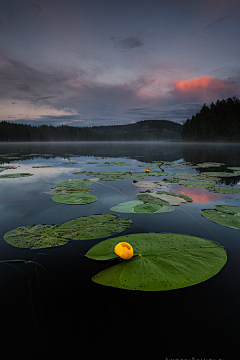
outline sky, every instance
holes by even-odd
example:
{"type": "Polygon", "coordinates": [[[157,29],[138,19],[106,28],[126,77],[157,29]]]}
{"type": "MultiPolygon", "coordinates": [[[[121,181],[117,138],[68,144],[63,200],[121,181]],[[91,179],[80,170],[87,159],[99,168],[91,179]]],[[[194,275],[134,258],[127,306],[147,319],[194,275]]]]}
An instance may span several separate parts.
{"type": "Polygon", "coordinates": [[[181,124],[201,109],[204,103],[208,105],[213,102],[235,96],[240,97],[240,0],[234,0],[29,0],[1,0],[0,5],[0,121],[37,125],[46,125],[91,126],[129,124],[144,120],[170,120],[181,124]]]}

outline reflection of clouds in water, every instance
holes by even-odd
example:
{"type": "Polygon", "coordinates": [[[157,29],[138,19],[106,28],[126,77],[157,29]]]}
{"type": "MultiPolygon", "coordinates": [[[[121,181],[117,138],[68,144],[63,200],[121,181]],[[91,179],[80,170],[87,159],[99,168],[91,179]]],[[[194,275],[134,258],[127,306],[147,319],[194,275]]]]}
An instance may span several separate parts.
{"type": "Polygon", "coordinates": [[[176,192],[182,194],[186,195],[193,199],[193,201],[206,204],[215,201],[219,200],[224,198],[226,196],[223,194],[221,194],[210,192],[207,190],[203,188],[185,188],[183,189],[177,189],[176,192]]]}

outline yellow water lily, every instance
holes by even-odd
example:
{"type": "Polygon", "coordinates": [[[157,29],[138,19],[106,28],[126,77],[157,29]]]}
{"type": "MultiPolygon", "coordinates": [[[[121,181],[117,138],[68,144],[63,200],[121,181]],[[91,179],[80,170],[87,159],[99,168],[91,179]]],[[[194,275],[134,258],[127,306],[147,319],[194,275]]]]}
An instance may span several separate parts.
{"type": "Polygon", "coordinates": [[[131,245],[129,243],[125,242],[120,242],[122,243],[119,243],[115,246],[114,251],[118,256],[125,260],[128,260],[132,258],[133,256],[133,249],[131,245]]]}
{"type": "Polygon", "coordinates": [[[132,171],[130,169],[129,174],[132,174],[132,171]]]}
{"type": "Polygon", "coordinates": [[[147,169],[144,171],[147,173],[150,171],[147,169]]]}

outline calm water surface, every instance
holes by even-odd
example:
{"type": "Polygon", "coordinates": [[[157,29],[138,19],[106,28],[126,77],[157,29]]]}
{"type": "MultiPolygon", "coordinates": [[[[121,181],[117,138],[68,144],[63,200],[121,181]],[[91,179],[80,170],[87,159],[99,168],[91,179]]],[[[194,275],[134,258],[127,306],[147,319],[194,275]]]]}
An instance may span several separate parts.
{"type": "MultiPolygon", "coordinates": [[[[111,213],[110,208],[122,202],[134,200],[140,189],[129,179],[107,182],[103,181],[94,183],[90,186],[98,199],[95,203],[84,205],[67,205],[54,202],[52,196],[43,193],[61,182],[73,178],[84,179],[84,175],[72,175],[76,171],[132,170],[136,174],[145,170],[137,165],[159,160],[168,161],[192,161],[198,163],[208,161],[221,162],[229,166],[240,166],[240,144],[202,144],[166,143],[135,143],[0,143],[0,155],[10,154],[10,160],[0,156],[2,164],[15,165],[17,169],[4,170],[1,174],[28,172],[35,175],[26,178],[0,179],[0,251],[2,261],[24,259],[38,262],[16,262],[0,263],[0,295],[1,351],[4,360],[23,354],[28,358],[57,359],[66,352],[69,359],[78,356],[95,355],[113,358],[119,353],[124,357],[130,348],[136,358],[147,350],[149,359],[164,360],[168,358],[238,359],[239,350],[240,306],[240,231],[221,226],[201,217],[201,209],[214,208],[215,204],[240,206],[240,196],[211,193],[204,189],[188,188],[178,185],[173,186],[174,190],[192,197],[194,202],[177,206],[173,212],[160,214],[128,214],[116,213],[119,217],[132,219],[132,225],[120,235],[147,232],[170,232],[197,236],[218,242],[227,250],[228,261],[222,270],[214,277],[203,283],[187,288],[163,292],[146,292],[125,290],[106,287],[92,282],[91,277],[108,266],[110,262],[98,262],[88,259],[84,256],[88,250],[103,239],[72,241],[61,247],[35,250],[14,248],[3,240],[3,234],[17,227],[38,224],[59,224],[78,217],[94,214],[111,213]],[[107,161],[125,161],[132,166],[97,167],[107,161]],[[64,165],[66,153],[78,155],[70,158],[76,165],[64,165]],[[32,168],[38,165],[52,165],[48,168],[32,168]]],[[[226,185],[240,187],[240,178],[226,181],[226,185]]],[[[168,173],[197,171],[165,168],[168,173]]],[[[150,176],[148,180],[162,180],[150,176]]]]}

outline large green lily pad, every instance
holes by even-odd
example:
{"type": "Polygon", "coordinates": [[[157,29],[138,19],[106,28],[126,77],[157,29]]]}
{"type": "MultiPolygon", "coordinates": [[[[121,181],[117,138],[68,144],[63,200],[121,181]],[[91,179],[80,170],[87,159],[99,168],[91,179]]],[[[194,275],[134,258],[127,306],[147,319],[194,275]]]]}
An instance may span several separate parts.
{"type": "Polygon", "coordinates": [[[142,201],[136,200],[132,200],[134,201],[129,201],[121,203],[109,209],[112,211],[123,213],[161,213],[174,211],[174,207],[172,206],[164,205],[160,205],[156,203],[152,202],[153,203],[147,203],[142,201]]]}
{"type": "Polygon", "coordinates": [[[53,230],[56,225],[44,225],[38,224],[40,225],[27,226],[19,227],[8,232],[3,236],[4,240],[9,244],[15,247],[24,248],[42,248],[55,247],[66,244],[68,241],[67,239],[59,237],[55,235],[53,230]],[[51,231],[51,236],[50,234],[51,231]]]}
{"type": "Polygon", "coordinates": [[[208,209],[201,211],[201,214],[206,218],[218,224],[229,227],[235,229],[240,230],[240,207],[236,206],[217,205],[216,207],[215,205],[215,209],[208,209]]]}
{"type": "Polygon", "coordinates": [[[154,291],[163,291],[187,287],[200,283],[209,279],[218,273],[226,263],[227,259],[227,254],[223,247],[211,241],[204,239],[187,235],[166,233],[141,233],[122,236],[106,240],[97,244],[88,251],[86,257],[97,260],[108,260],[118,258],[114,251],[114,247],[120,242],[126,242],[133,246],[134,256],[129,260],[124,261],[119,259],[119,263],[98,273],[91,279],[95,282],[102,285],[131,290],[154,291]]]}
{"type": "Polygon", "coordinates": [[[0,178],[15,178],[24,177],[31,176],[34,174],[26,173],[15,173],[13,174],[8,174],[0,175],[0,178]]]}
{"type": "Polygon", "coordinates": [[[98,215],[93,215],[81,217],[64,223],[53,229],[55,235],[74,240],[83,240],[99,238],[110,236],[119,233],[123,231],[131,225],[131,219],[125,219],[117,218],[117,215],[113,214],[100,214],[98,215]]]}
{"type": "Polygon", "coordinates": [[[79,205],[92,203],[96,201],[97,200],[97,196],[83,192],[79,192],[73,191],[75,192],[68,192],[70,193],[59,194],[52,197],[52,200],[59,203],[68,204],[79,205]]]}

